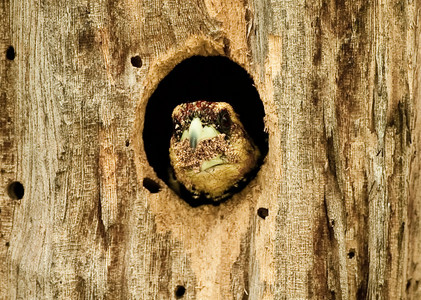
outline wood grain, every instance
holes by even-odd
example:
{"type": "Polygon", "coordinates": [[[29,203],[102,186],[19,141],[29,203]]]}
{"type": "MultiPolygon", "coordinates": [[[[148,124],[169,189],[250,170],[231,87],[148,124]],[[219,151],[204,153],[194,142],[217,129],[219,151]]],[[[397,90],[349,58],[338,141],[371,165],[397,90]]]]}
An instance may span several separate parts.
{"type": "Polygon", "coordinates": [[[0,0],[0,299],[175,299],[177,286],[185,287],[184,299],[417,299],[421,294],[420,182],[421,114],[420,39],[421,1],[350,1],[220,0],[64,1],[0,0]],[[260,171],[248,187],[220,206],[191,207],[174,193],[155,173],[146,158],[142,136],[147,101],[159,83],[177,64],[194,55],[223,55],[238,63],[252,76],[265,108],[265,124],[269,137],[269,151],[260,171]],[[12,181],[20,181],[26,190],[23,199],[12,200],[6,190],[12,181]],[[162,187],[158,193],[152,193],[142,185],[144,177],[154,181],[162,187]],[[5,54],[9,46],[14,46],[16,57],[11,61],[5,54]],[[141,59],[141,68],[132,65],[131,58],[138,55],[141,59]],[[268,216],[263,218],[258,215],[258,208],[267,208],[268,216]]]}

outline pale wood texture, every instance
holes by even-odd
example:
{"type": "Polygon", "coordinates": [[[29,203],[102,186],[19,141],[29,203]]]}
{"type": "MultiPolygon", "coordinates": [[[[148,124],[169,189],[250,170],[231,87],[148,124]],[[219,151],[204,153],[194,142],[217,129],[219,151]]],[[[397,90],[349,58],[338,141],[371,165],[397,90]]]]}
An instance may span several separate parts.
{"type": "Polygon", "coordinates": [[[212,0],[66,1],[0,0],[0,299],[174,299],[177,285],[186,287],[183,299],[418,299],[421,295],[421,187],[421,70],[421,1],[350,1],[212,0]],[[265,124],[269,134],[269,152],[258,176],[247,188],[222,205],[192,208],[174,194],[154,173],[145,156],[141,132],[147,100],[160,80],[178,63],[193,55],[224,55],[241,65],[253,77],[266,111],[265,124]],[[9,198],[6,187],[13,181],[22,181],[26,193],[20,201],[9,198]],[[162,191],[152,194],[141,185],[145,176],[159,182],[162,191]],[[5,53],[11,44],[16,51],[16,59],[7,59],[5,53]],[[143,65],[139,68],[132,66],[131,57],[140,55],[143,65]],[[268,208],[269,215],[264,219],[256,215],[259,207],[268,208]]]}

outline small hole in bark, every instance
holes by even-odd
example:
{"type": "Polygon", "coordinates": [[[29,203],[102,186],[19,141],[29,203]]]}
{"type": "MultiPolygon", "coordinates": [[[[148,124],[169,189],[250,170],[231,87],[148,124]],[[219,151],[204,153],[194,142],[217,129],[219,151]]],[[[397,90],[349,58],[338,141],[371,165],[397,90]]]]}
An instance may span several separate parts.
{"type": "Polygon", "coordinates": [[[186,291],[185,287],[183,286],[179,286],[181,285],[177,286],[175,290],[175,294],[176,298],[182,298],[184,295],[186,291]]]}
{"type": "Polygon", "coordinates": [[[14,47],[13,46],[9,46],[9,47],[6,51],[6,58],[9,60],[14,60],[16,54],[15,53],[14,47]]]}
{"type": "Polygon", "coordinates": [[[143,186],[151,193],[157,193],[159,192],[161,188],[159,184],[155,181],[152,179],[148,178],[144,178],[143,182],[143,186]]]}
{"type": "Polygon", "coordinates": [[[410,287],[411,283],[411,280],[408,280],[406,286],[406,290],[408,291],[410,287]]]}
{"type": "Polygon", "coordinates": [[[259,208],[257,211],[258,216],[264,219],[269,215],[268,209],[266,208],[259,208]]]}
{"type": "Polygon", "coordinates": [[[10,246],[10,242],[6,242],[5,245],[7,247],[9,247],[10,246]]]}
{"type": "Polygon", "coordinates": [[[126,140],[125,145],[127,147],[129,147],[130,143],[130,141],[128,140],[126,140]]]}
{"type": "Polygon", "coordinates": [[[22,199],[24,195],[24,188],[22,184],[22,183],[15,181],[17,182],[13,182],[8,186],[7,191],[10,198],[16,200],[22,199]]]}
{"type": "Polygon", "coordinates": [[[140,68],[142,65],[142,61],[140,56],[139,55],[131,57],[131,62],[132,66],[137,67],[135,68],[140,68]]]}
{"type": "Polygon", "coordinates": [[[350,250],[348,254],[348,258],[351,259],[355,257],[355,251],[354,250],[350,250]]]}
{"type": "Polygon", "coordinates": [[[225,55],[230,56],[231,52],[230,44],[230,40],[229,39],[225,37],[223,40],[224,45],[224,49],[223,47],[225,55]]]}

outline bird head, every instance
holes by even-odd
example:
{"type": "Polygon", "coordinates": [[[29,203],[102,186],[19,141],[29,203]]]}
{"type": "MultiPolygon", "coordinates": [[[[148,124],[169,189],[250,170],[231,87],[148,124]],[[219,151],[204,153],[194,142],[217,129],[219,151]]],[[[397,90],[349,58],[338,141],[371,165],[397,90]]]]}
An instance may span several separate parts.
{"type": "Polygon", "coordinates": [[[177,106],[172,113],[173,125],[173,133],[170,143],[170,161],[174,171],[176,179],[194,196],[204,195],[206,198],[219,200],[226,197],[230,188],[237,185],[247,174],[256,167],[260,154],[258,149],[245,131],[237,115],[228,103],[221,102],[197,101],[189,103],[184,103],[177,106]]]}

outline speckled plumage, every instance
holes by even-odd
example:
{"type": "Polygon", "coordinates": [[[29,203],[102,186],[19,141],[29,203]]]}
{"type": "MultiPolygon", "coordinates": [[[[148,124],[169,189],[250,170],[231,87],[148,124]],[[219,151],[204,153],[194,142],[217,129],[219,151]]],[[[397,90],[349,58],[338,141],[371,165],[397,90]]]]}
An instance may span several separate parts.
{"type": "Polygon", "coordinates": [[[194,198],[204,197],[213,201],[219,201],[229,196],[231,188],[239,184],[250,172],[256,168],[260,153],[258,149],[249,137],[234,110],[228,103],[219,102],[198,101],[179,105],[175,108],[172,115],[174,128],[170,143],[170,160],[176,180],[188,190],[194,198]],[[201,139],[199,133],[197,145],[189,140],[193,138],[191,134],[191,125],[195,118],[199,132],[216,132],[209,138],[204,134],[205,138],[201,139]]]}

